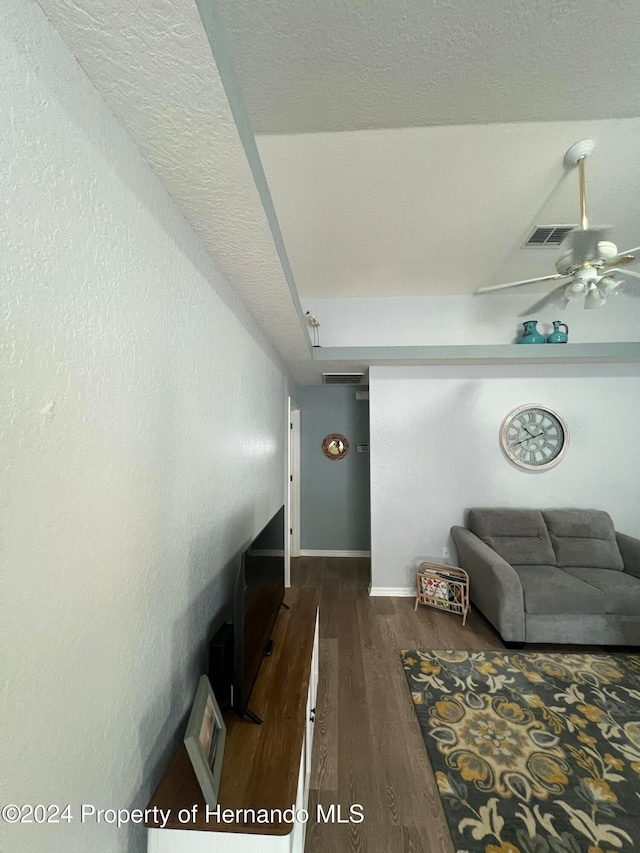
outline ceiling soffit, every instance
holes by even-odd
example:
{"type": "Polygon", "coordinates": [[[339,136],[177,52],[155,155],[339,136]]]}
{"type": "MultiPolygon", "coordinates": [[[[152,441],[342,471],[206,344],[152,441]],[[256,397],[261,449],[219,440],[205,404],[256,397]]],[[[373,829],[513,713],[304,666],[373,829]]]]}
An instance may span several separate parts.
{"type": "Polygon", "coordinates": [[[157,0],[132,4],[126,0],[73,0],[38,0],[43,9],[119,121],[138,146],[173,199],[299,381],[304,381],[304,365],[310,363],[308,344],[282,266],[232,111],[195,3],[157,0]]]}

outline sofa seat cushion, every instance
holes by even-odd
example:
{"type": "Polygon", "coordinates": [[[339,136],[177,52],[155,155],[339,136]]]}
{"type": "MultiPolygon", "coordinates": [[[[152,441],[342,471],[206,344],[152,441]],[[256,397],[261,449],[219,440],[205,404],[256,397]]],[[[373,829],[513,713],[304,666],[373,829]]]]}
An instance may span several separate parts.
{"type": "Polygon", "coordinates": [[[605,612],[609,614],[632,615],[636,616],[640,615],[640,579],[623,572],[587,567],[568,567],[562,571],[602,591],[604,598],[605,612]]]}
{"type": "Polygon", "coordinates": [[[556,559],[549,534],[541,512],[537,510],[501,508],[469,509],[468,518],[468,528],[507,562],[513,565],[556,565],[556,559]]]}
{"type": "Polygon", "coordinates": [[[525,612],[535,614],[557,615],[568,614],[605,614],[605,596],[602,590],[560,569],[543,565],[531,565],[529,566],[513,566],[520,580],[523,591],[525,612]]]}
{"type": "Polygon", "coordinates": [[[552,546],[556,556],[556,565],[561,568],[570,567],[587,567],[611,569],[623,571],[624,565],[616,539],[613,522],[608,513],[597,510],[561,509],[559,510],[543,510],[542,514],[550,535],[552,546]]]}

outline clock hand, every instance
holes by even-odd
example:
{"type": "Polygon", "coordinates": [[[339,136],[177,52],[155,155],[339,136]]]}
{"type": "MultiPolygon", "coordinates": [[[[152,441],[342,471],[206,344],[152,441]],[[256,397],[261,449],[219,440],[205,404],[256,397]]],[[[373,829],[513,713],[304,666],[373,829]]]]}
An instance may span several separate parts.
{"type": "Polygon", "coordinates": [[[511,443],[510,447],[515,447],[519,445],[541,436],[544,435],[544,431],[539,432],[534,435],[530,435],[520,441],[511,443]]]}

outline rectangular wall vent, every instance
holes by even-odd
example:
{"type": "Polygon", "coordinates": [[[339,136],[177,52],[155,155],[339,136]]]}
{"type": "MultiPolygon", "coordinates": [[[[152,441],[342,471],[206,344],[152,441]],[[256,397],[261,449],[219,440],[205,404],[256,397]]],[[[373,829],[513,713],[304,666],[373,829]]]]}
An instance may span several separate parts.
{"type": "Polygon", "coordinates": [[[578,227],[577,225],[551,225],[549,226],[536,226],[532,233],[524,245],[524,247],[536,247],[541,248],[552,247],[556,247],[560,245],[568,233],[578,227]]]}
{"type": "Polygon", "coordinates": [[[363,377],[364,373],[323,373],[323,384],[359,384],[363,377]]]}

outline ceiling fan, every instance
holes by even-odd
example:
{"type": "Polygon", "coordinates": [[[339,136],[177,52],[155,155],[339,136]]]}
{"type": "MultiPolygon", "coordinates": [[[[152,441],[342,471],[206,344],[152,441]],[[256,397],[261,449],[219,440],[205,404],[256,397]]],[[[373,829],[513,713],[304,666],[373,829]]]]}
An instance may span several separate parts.
{"type": "Polygon", "coordinates": [[[636,262],[635,253],[640,251],[640,246],[620,253],[615,244],[607,239],[611,229],[603,227],[589,227],[586,211],[585,170],[585,160],[593,151],[596,143],[591,139],[584,139],[573,145],[566,153],[564,161],[567,166],[578,166],[579,178],[581,226],[568,233],[561,244],[561,253],[555,264],[557,274],[480,288],[477,293],[491,292],[546,281],[571,280],[558,286],[533,307],[538,309],[551,302],[567,304],[569,300],[584,299],[584,308],[591,309],[602,307],[612,295],[624,294],[640,297],[640,285],[625,280],[625,276],[640,280],[640,273],[619,267],[636,262]]]}

